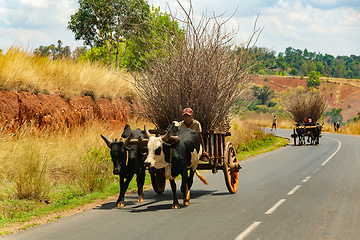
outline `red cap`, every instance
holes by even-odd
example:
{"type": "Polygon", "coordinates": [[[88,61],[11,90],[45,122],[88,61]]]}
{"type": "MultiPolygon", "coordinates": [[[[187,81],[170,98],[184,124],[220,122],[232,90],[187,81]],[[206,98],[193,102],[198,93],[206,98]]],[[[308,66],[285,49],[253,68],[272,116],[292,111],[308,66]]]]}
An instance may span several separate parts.
{"type": "Polygon", "coordinates": [[[186,115],[186,114],[191,116],[192,114],[193,116],[193,110],[190,108],[186,108],[183,110],[183,114],[181,115],[186,115]]]}

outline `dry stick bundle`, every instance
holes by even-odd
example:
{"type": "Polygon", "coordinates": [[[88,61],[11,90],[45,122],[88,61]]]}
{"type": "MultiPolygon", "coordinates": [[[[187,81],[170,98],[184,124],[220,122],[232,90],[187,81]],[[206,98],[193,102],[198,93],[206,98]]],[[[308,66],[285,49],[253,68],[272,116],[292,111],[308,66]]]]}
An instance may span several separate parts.
{"type": "Polygon", "coordinates": [[[286,108],[293,116],[293,120],[298,123],[303,122],[304,118],[311,118],[313,122],[317,122],[321,116],[327,109],[327,103],[323,96],[317,91],[301,89],[298,89],[294,92],[289,94],[284,103],[286,108]]]}
{"type": "Polygon", "coordinates": [[[255,56],[250,53],[261,31],[254,28],[253,33],[247,43],[238,46],[235,41],[237,35],[233,32],[227,34],[224,29],[226,21],[219,22],[218,17],[208,18],[202,17],[197,25],[194,21],[194,16],[190,1],[190,10],[186,11],[178,1],[183,13],[183,19],[179,19],[170,14],[171,18],[184,26],[183,32],[178,32],[175,27],[164,32],[162,37],[155,42],[162,47],[159,52],[147,60],[148,68],[142,70],[141,75],[134,75],[136,89],[142,101],[143,111],[140,115],[148,119],[156,126],[164,129],[174,120],[182,120],[182,108],[191,107],[194,111],[195,117],[202,125],[203,130],[215,130],[226,131],[230,128],[229,123],[233,111],[232,107],[235,101],[249,82],[255,66],[255,56]]]}

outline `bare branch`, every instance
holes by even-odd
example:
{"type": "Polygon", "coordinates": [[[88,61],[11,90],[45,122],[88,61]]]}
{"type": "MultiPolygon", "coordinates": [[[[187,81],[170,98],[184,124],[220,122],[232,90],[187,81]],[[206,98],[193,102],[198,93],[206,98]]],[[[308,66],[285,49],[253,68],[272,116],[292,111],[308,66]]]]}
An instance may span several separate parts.
{"type": "Polygon", "coordinates": [[[236,32],[226,32],[225,24],[230,18],[224,20],[215,16],[208,18],[203,14],[201,18],[195,21],[194,13],[191,2],[188,11],[178,2],[182,11],[182,16],[181,20],[171,14],[171,18],[183,24],[183,33],[174,28],[163,33],[162,37],[155,41],[163,47],[151,58],[147,58],[148,69],[142,69],[141,74],[134,74],[135,88],[142,101],[143,111],[139,114],[148,119],[159,128],[166,128],[172,120],[182,120],[182,108],[189,107],[194,109],[196,119],[200,121],[204,130],[217,130],[226,131],[230,128],[229,123],[233,113],[233,105],[247,85],[256,66],[256,56],[250,53],[262,30],[254,27],[254,31],[248,41],[244,44],[236,44],[236,32]]]}

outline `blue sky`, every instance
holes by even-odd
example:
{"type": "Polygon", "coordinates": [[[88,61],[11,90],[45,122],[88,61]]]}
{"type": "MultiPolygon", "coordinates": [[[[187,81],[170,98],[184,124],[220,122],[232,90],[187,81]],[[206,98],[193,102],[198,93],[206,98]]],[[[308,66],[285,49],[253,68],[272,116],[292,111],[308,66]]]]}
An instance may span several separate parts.
{"type": "MultiPolygon", "coordinates": [[[[257,25],[259,27],[264,27],[256,46],[275,50],[276,53],[284,52],[287,47],[292,47],[296,49],[307,50],[313,52],[327,53],[335,56],[340,55],[360,55],[360,0],[246,0],[192,0],[195,15],[199,16],[203,13],[220,15],[224,13],[224,18],[234,14],[227,26],[228,29],[234,29],[238,31],[238,41],[243,42],[247,40],[253,29],[256,16],[260,13],[257,25]]],[[[32,49],[44,45],[56,44],[58,40],[62,40],[64,46],[70,46],[73,51],[77,46],[82,46],[82,41],[74,41],[74,34],[67,27],[70,15],[75,13],[78,6],[77,0],[0,0],[0,48],[7,49],[13,45],[20,45],[25,48],[32,49]]],[[[160,7],[163,12],[169,7],[175,13],[180,5],[174,0],[148,0],[149,4],[153,4],[160,7]]],[[[187,8],[189,1],[179,1],[187,8]]]]}

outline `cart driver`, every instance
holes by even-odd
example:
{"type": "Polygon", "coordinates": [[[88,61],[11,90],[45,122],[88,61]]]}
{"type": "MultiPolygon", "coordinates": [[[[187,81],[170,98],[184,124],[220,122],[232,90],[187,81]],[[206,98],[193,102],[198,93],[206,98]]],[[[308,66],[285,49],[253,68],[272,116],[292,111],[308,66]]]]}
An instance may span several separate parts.
{"type": "Polygon", "coordinates": [[[193,118],[193,110],[190,108],[185,108],[182,113],[183,117],[184,120],[180,122],[179,130],[189,128],[198,132],[201,141],[202,147],[202,160],[207,158],[207,162],[210,158],[207,152],[205,152],[205,148],[204,143],[201,132],[202,132],[202,130],[200,122],[193,118]]]}
{"type": "Polygon", "coordinates": [[[201,125],[199,121],[198,121],[193,118],[193,110],[190,108],[185,108],[182,113],[183,117],[184,120],[180,122],[180,125],[179,130],[189,128],[193,130],[196,130],[198,133],[202,131],[201,125]]]}

